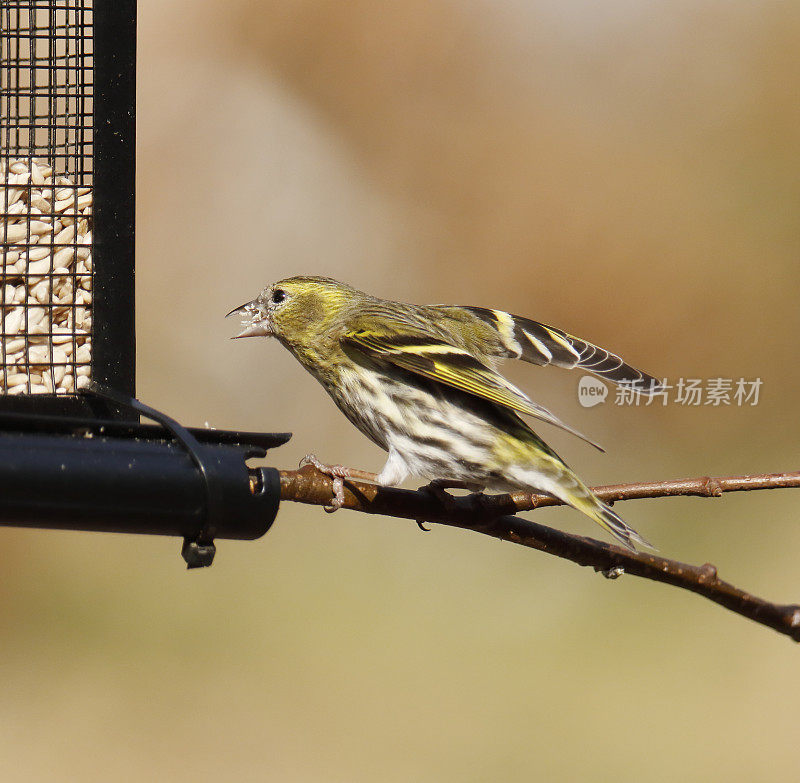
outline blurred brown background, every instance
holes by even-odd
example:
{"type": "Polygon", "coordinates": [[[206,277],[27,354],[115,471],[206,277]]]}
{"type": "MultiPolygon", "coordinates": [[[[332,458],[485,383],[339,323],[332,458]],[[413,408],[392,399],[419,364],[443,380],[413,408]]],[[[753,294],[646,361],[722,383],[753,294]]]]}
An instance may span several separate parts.
{"type": "MultiPolygon", "coordinates": [[[[796,95],[800,7],[790,3],[530,1],[343,3],[324,0],[140,1],[138,255],[139,397],[189,424],[295,432],[293,440],[271,456],[286,468],[311,449],[325,459],[377,470],[384,459],[334,408],[322,391],[277,344],[254,340],[232,343],[224,313],[282,275],[329,274],[381,295],[416,301],[482,304],[533,316],[609,347],[659,376],[763,378],[758,407],[579,408],[576,375],[526,366],[508,370],[539,401],[607,446],[605,456],[553,431],[542,432],[590,483],[795,469],[800,198],[800,107],[796,95]]],[[[4,532],[0,757],[7,780],[395,781],[572,780],[788,780],[800,771],[796,750],[800,677],[793,643],[694,596],[629,577],[613,582],[564,562],[467,533],[436,528],[425,536],[412,523],[285,506],[269,536],[256,543],[222,543],[212,570],[185,573],[176,540],[18,531],[4,532]]],[[[723,577],[774,600],[799,601],[797,497],[787,491],[725,497],[632,502],[621,509],[625,518],[670,557],[717,564],[723,577]]],[[[540,520],[592,535],[599,533],[573,511],[542,510],[540,520]]]]}

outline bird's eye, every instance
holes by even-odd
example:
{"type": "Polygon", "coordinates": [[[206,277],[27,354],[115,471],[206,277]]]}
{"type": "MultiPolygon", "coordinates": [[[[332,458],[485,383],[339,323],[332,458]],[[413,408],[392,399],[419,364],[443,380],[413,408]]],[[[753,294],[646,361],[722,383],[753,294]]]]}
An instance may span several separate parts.
{"type": "Polygon", "coordinates": [[[286,292],[280,289],[277,289],[273,291],[271,299],[273,303],[280,303],[285,300],[286,296],[286,292]]]}

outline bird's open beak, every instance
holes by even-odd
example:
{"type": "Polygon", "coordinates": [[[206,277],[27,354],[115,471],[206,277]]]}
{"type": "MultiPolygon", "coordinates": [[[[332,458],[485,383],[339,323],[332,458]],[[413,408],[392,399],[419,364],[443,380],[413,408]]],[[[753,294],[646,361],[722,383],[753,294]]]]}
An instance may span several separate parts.
{"type": "Polygon", "coordinates": [[[255,300],[251,300],[238,307],[235,308],[225,315],[226,318],[232,315],[237,314],[249,313],[255,308],[256,304],[255,300]]]}
{"type": "Polygon", "coordinates": [[[255,299],[231,310],[226,316],[239,315],[242,319],[242,323],[247,327],[242,331],[230,339],[238,339],[247,337],[264,336],[272,336],[272,330],[264,315],[261,305],[255,299]]]}

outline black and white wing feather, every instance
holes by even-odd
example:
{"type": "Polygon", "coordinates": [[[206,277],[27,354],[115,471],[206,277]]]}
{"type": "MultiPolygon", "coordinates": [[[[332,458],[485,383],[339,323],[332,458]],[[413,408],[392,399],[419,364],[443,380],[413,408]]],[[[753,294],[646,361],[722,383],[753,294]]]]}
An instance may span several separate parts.
{"type": "Polygon", "coordinates": [[[645,394],[652,394],[660,389],[661,383],[658,379],[626,363],[616,354],[556,328],[499,310],[474,307],[464,307],[495,331],[499,339],[497,355],[506,358],[514,358],[540,365],[553,365],[570,369],[576,368],[584,370],[616,384],[631,386],[645,394]]]}

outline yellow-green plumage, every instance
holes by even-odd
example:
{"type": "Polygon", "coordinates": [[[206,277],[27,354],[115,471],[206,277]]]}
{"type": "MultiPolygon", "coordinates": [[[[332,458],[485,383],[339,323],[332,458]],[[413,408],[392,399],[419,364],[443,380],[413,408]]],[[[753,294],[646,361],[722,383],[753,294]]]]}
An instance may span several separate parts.
{"type": "Polygon", "coordinates": [[[644,392],[657,389],[657,381],[626,364],[614,354],[551,327],[497,310],[439,305],[420,306],[379,299],[326,277],[293,277],[266,287],[256,300],[235,311],[246,313],[250,322],[241,336],[276,336],[319,381],[350,421],[390,454],[377,480],[385,484],[397,484],[410,475],[432,480],[460,482],[479,488],[502,491],[520,489],[550,493],[589,516],[629,548],[645,541],[595,496],[520,417],[519,412],[542,420],[581,436],[497,373],[494,362],[501,358],[518,358],[538,364],[579,367],[616,382],[640,382],[644,392]]]}

